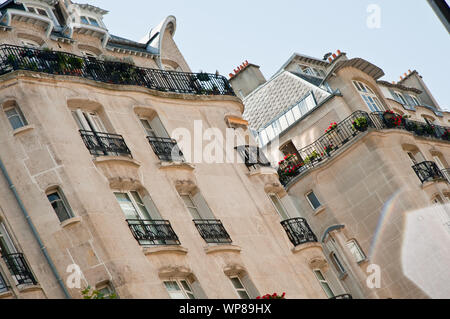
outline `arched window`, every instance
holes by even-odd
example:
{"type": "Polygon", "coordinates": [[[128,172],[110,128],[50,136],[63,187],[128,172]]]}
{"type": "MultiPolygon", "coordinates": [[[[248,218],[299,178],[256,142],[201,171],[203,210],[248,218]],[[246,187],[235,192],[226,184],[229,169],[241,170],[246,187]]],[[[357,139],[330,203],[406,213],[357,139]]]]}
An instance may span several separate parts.
{"type": "Polygon", "coordinates": [[[384,109],[379,99],[372,89],[363,83],[358,81],[353,81],[353,83],[355,87],[368,107],[372,112],[378,112],[384,110],[384,109]]]}
{"type": "Polygon", "coordinates": [[[57,216],[61,223],[62,222],[63,222],[70,219],[74,217],[74,215],[66,198],[64,194],[60,188],[58,187],[47,191],[47,197],[57,216]]]}
{"type": "Polygon", "coordinates": [[[6,102],[3,106],[3,109],[9,122],[14,130],[16,130],[20,128],[28,125],[27,121],[20,108],[16,103],[15,101],[8,101],[10,102],[6,102]]]}

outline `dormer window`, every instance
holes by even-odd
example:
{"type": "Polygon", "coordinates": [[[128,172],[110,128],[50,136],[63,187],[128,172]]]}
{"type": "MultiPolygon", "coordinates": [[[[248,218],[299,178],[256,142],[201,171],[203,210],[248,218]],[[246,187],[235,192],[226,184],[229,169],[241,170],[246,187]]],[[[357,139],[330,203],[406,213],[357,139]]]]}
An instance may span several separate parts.
{"type": "Polygon", "coordinates": [[[397,92],[394,92],[396,98],[398,102],[399,102],[404,105],[408,105],[407,104],[406,100],[402,93],[395,91],[397,92]]]}
{"type": "Polygon", "coordinates": [[[413,102],[415,106],[420,106],[422,105],[419,100],[419,98],[413,95],[409,95],[413,102]]]}
{"type": "Polygon", "coordinates": [[[27,10],[32,13],[38,14],[47,17],[49,17],[49,15],[46,9],[36,7],[28,6],[27,5],[27,10]]]}
{"type": "Polygon", "coordinates": [[[361,82],[357,81],[353,81],[353,84],[360,94],[362,98],[370,110],[370,111],[374,112],[378,112],[382,110],[383,110],[382,104],[381,103],[374,91],[368,86],[361,82]]]}
{"type": "Polygon", "coordinates": [[[82,23],[85,24],[92,25],[98,27],[100,27],[100,25],[98,21],[94,18],[90,17],[82,16],[80,18],[82,23]]]}

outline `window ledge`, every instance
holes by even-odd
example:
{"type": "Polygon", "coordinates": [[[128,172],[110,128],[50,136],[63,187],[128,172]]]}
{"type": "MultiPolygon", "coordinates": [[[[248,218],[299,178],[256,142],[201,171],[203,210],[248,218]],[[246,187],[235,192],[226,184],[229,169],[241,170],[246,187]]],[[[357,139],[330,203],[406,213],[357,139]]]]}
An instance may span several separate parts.
{"type": "Polygon", "coordinates": [[[66,228],[67,227],[81,222],[82,221],[82,217],[78,216],[79,217],[74,217],[69,219],[62,222],[61,225],[62,228],[66,228]]]}
{"type": "Polygon", "coordinates": [[[240,253],[242,249],[239,246],[235,245],[216,245],[214,246],[206,246],[204,249],[206,254],[212,254],[222,252],[229,252],[240,253]]]}
{"type": "Polygon", "coordinates": [[[295,254],[301,252],[308,249],[315,248],[320,248],[318,249],[322,250],[322,245],[318,242],[311,242],[303,244],[302,244],[293,248],[291,252],[295,254]]]}
{"type": "Polygon", "coordinates": [[[440,179],[437,179],[425,182],[421,185],[422,189],[425,189],[436,183],[442,182],[444,183],[448,183],[446,179],[442,178],[438,178],[440,179]]]}
{"type": "Polygon", "coordinates": [[[128,163],[133,165],[137,167],[140,167],[141,165],[142,164],[138,161],[132,158],[125,156],[99,156],[94,159],[94,163],[98,163],[117,162],[128,163]]]}
{"type": "Polygon", "coordinates": [[[192,164],[184,162],[166,161],[161,161],[159,164],[159,168],[162,169],[180,169],[191,170],[191,171],[195,170],[195,166],[192,164]]]}
{"type": "Polygon", "coordinates": [[[251,178],[253,176],[264,175],[277,175],[278,177],[278,171],[275,169],[271,167],[263,167],[261,166],[256,169],[250,171],[248,174],[251,178]]]}
{"type": "Polygon", "coordinates": [[[13,131],[13,136],[16,136],[28,131],[35,129],[35,126],[33,125],[27,125],[22,127],[21,127],[13,131]]]}
{"type": "Polygon", "coordinates": [[[144,255],[149,256],[149,255],[166,254],[174,254],[185,255],[188,253],[188,249],[184,247],[180,246],[148,246],[146,247],[142,247],[142,252],[143,250],[144,255]]]}
{"type": "Polygon", "coordinates": [[[314,216],[316,216],[320,214],[326,210],[326,206],[320,206],[320,207],[314,210],[314,216]]]}
{"type": "Polygon", "coordinates": [[[13,296],[13,292],[11,290],[7,290],[9,291],[6,291],[2,293],[0,293],[0,299],[3,299],[8,298],[13,296]]]}
{"type": "Polygon", "coordinates": [[[42,287],[38,284],[34,285],[30,285],[24,284],[25,285],[20,285],[17,287],[20,293],[24,293],[36,291],[42,290],[42,287]]]}

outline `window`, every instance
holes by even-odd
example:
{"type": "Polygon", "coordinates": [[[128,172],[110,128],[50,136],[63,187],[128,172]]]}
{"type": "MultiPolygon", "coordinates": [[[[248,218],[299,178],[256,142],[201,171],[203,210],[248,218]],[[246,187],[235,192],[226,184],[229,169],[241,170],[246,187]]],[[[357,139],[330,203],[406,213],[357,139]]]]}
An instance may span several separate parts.
{"type": "Polygon", "coordinates": [[[8,286],[6,282],[3,277],[2,273],[0,271],[0,294],[8,291],[8,286]]]}
{"type": "Polygon", "coordinates": [[[337,253],[332,252],[330,256],[332,260],[333,263],[341,276],[347,273],[343,265],[340,260],[336,254],[337,253]]]}
{"type": "Polygon", "coordinates": [[[61,190],[57,189],[57,190],[51,192],[47,194],[47,197],[54,210],[60,221],[61,222],[63,222],[73,217],[73,213],[71,211],[70,207],[67,202],[61,190]]]}
{"type": "Polygon", "coordinates": [[[277,195],[269,195],[270,198],[275,208],[282,219],[283,220],[287,220],[290,218],[284,206],[281,201],[277,195]]]}
{"type": "Polygon", "coordinates": [[[196,298],[191,287],[186,280],[177,280],[173,281],[164,281],[164,283],[165,287],[171,298],[172,299],[196,299],[196,298]]]}
{"type": "Polygon", "coordinates": [[[395,91],[394,94],[396,98],[397,101],[404,105],[408,105],[407,104],[406,100],[402,93],[395,91]]]}
{"type": "Polygon", "coordinates": [[[15,107],[5,109],[5,113],[13,129],[15,130],[24,126],[28,125],[28,124],[23,114],[18,106],[13,106],[15,107]]]}
{"type": "Polygon", "coordinates": [[[381,103],[377,96],[372,89],[363,83],[357,81],[353,81],[353,83],[356,88],[360,94],[366,104],[372,112],[377,112],[382,110],[383,108],[381,103]]]}
{"type": "Polygon", "coordinates": [[[105,299],[108,299],[113,296],[118,297],[114,289],[111,284],[106,284],[108,285],[103,285],[97,288],[97,292],[98,290],[100,294],[102,294],[105,299]]]}
{"type": "Polygon", "coordinates": [[[359,263],[360,263],[366,260],[366,256],[364,253],[356,240],[353,239],[347,242],[347,247],[350,251],[351,253],[354,257],[356,262],[359,263]]]}
{"type": "Polygon", "coordinates": [[[118,192],[114,193],[119,204],[124,214],[128,220],[160,220],[161,218],[159,212],[156,207],[153,201],[149,195],[146,195],[143,200],[137,191],[131,191],[126,193],[118,192]]]}
{"type": "Polygon", "coordinates": [[[313,191],[309,192],[311,193],[306,194],[306,197],[309,203],[314,210],[316,210],[322,206],[320,202],[313,191]]]}
{"type": "Polygon", "coordinates": [[[168,133],[158,115],[155,115],[150,119],[146,117],[142,117],[141,116],[140,121],[148,137],[170,138],[168,133]]]}
{"type": "Polygon", "coordinates": [[[35,7],[27,6],[27,10],[32,13],[33,13],[47,17],[49,17],[49,16],[46,9],[35,7]]]}
{"type": "Polygon", "coordinates": [[[321,284],[322,288],[328,297],[328,298],[332,298],[335,296],[330,286],[325,278],[323,274],[320,270],[317,269],[313,271],[315,275],[320,284],[321,284]]]}
{"type": "Polygon", "coordinates": [[[409,95],[412,100],[413,101],[415,106],[419,106],[422,105],[418,97],[417,97],[413,95],[409,95]]]}
{"type": "Polygon", "coordinates": [[[187,194],[181,196],[186,206],[194,219],[206,220],[207,219],[215,219],[214,215],[203,197],[199,191],[194,195],[187,194]]]}
{"type": "Polygon", "coordinates": [[[247,291],[239,277],[235,276],[236,277],[230,277],[230,279],[237,293],[241,299],[250,299],[250,297],[247,291]]]}
{"type": "Polygon", "coordinates": [[[1,221],[0,223],[0,252],[2,256],[4,256],[16,253],[17,251],[5,226],[1,221]]]}
{"type": "Polygon", "coordinates": [[[80,130],[82,130],[100,133],[108,133],[99,115],[95,112],[89,112],[79,109],[71,111],[72,115],[78,126],[80,130]]]}
{"type": "Polygon", "coordinates": [[[91,17],[81,16],[80,19],[83,24],[92,25],[98,27],[100,27],[100,25],[98,21],[94,18],[91,17]]]}

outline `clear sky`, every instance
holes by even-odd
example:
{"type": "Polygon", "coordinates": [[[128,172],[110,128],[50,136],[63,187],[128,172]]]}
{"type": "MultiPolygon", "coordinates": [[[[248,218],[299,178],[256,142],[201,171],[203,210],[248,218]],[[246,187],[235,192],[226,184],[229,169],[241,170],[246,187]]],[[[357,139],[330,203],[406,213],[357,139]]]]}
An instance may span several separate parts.
{"type": "Polygon", "coordinates": [[[396,80],[405,72],[416,69],[422,76],[441,107],[450,110],[450,36],[426,0],[322,0],[191,0],[85,0],[79,0],[111,11],[104,19],[111,33],[137,41],[169,14],[177,17],[176,41],[192,70],[212,72],[218,71],[225,76],[245,60],[259,65],[267,79],[295,52],[321,58],[328,52],[335,52],[338,48],[350,57],[361,57],[382,68],[387,75],[382,79],[390,82],[396,80]],[[381,10],[381,28],[371,28],[367,26],[369,4],[377,4],[381,10]]]}

